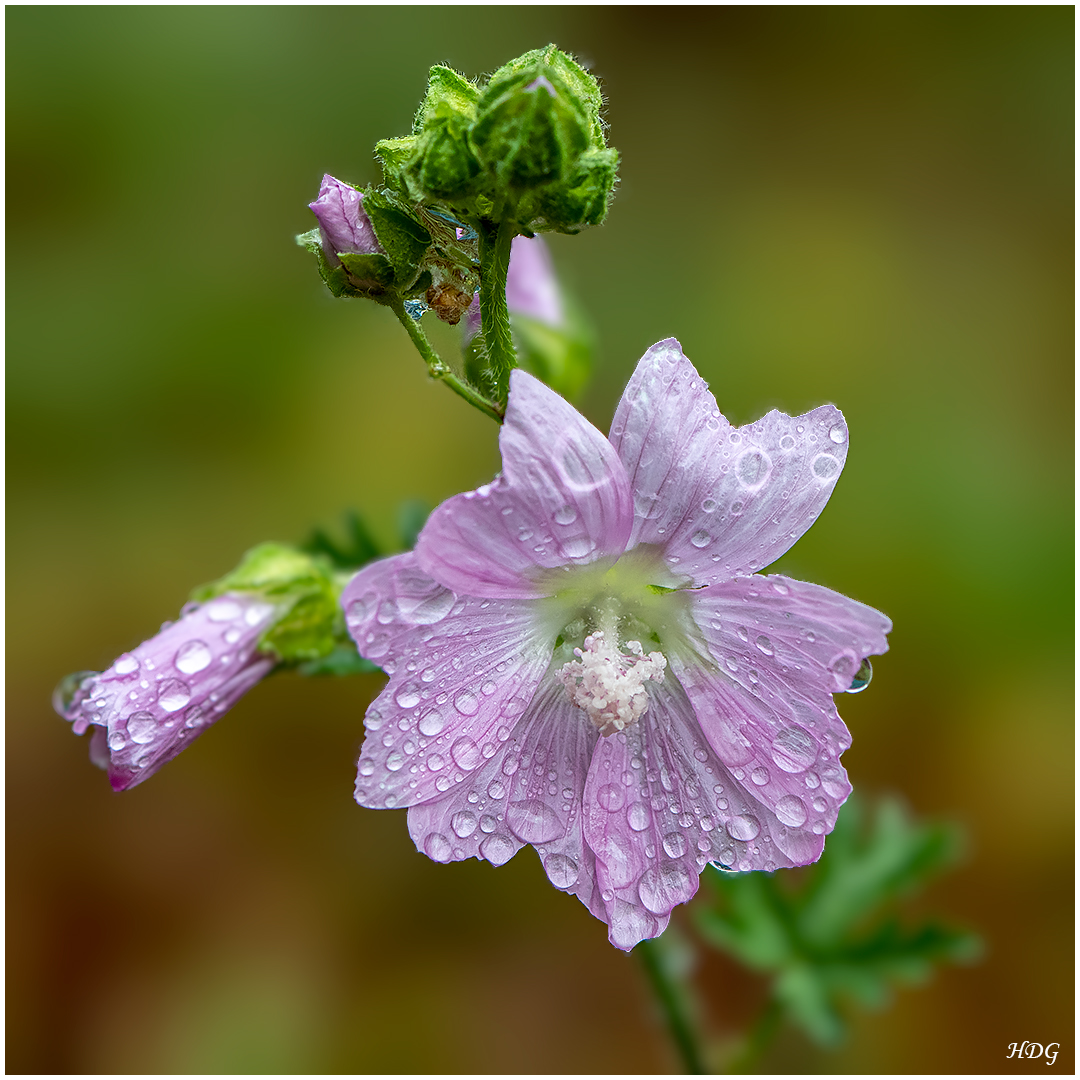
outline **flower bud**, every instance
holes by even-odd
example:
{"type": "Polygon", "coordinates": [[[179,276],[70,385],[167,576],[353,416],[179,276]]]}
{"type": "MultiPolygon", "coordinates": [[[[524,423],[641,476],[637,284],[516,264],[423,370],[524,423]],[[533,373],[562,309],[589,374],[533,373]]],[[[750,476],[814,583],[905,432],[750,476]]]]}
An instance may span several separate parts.
{"type": "Polygon", "coordinates": [[[279,665],[327,656],[346,635],[338,600],[344,581],[335,576],[323,560],[280,545],[265,544],[252,550],[230,575],[197,591],[177,622],[164,624],[160,632],[119,658],[104,672],[81,672],[62,681],[53,698],[54,707],[79,736],[93,727],[90,758],[108,771],[114,791],[136,786],[173,758],[232,707],[246,692],[279,665]]]}
{"type": "Polygon", "coordinates": [[[364,210],[362,192],[325,173],[317,200],[309,205],[318,220],[323,251],[327,261],[333,267],[341,266],[340,253],[370,254],[385,253],[376,236],[370,220],[364,210]]]}
{"type": "Polygon", "coordinates": [[[476,119],[476,104],[479,99],[479,91],[471,82],[448,67],[437,65],[430,69],[427,93],[414,121],[414,132],[417,137],[416,146],[409,164],[412,191],[416,199],[452,199],[464,193],[480,171],[480,165],[469,143],[469,132],[476,119]]]}

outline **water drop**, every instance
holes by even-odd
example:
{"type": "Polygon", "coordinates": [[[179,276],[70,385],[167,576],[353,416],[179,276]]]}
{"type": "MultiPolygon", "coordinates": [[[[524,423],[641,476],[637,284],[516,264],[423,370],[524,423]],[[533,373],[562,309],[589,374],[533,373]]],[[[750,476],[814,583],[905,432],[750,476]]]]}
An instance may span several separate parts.
{"type": "Polygon", "coordinates": [[[785,451],[789,451],[795,447],[795,439],[789,435],[785,435],[780,439],[779,444],[780,448],[785,451]]]}
{"type": "Polygon", "coordinates": [[[463,839],[467,838],[474,833],[477,827],[477,818],[471,811],[459,811],[452,816],[451,821],[451,826],[453,830],[458,837],[463,839]]]}
{"type": "Polygon", "coordinates": [[[400,708],[407,709],[411,709],[416,707],[421,700],[418,688],[415,683],[407,683],[399,690],[395,696],[395,700],[400,708]]]}
{"type": "Polygon", "coordinates": [[[135,713],[128,718],[127,729],[132,741],[139,744],[147,744],[153,740],[157,731],[157,724],[153,715],[144,711],[135,713]]]}
{"type": "Polygon", "coordinates": [[[829,437],[832,442],[836,444],[842,444],[845,440],[846,434],[844,428],[838,425],[832,428],[829,433],[829,437]]]}
{"type": "Polygon", "coordinates": [[[827,802],[823,797],[818,796],[813,799],[813,808],[820,813],[824,813],[827,808],[827,802]]]}
{"type": "Polygon", "coordinates": [[[108,735],[107,743],[110,750],[115,751],[121,750],[126,744],[126,739],[123,733],[118,731],[114,731],[108,735]]]}
{"type": "Polygon", "coordinates": [[[755,641],[757,647],[765,656],[771,656],[775,653],[772,644],[767,636],[763,635],[758,635],[755,641]]]}
{"type": "Polygon", "coordinates": [[[642,802],[636,802],[629,807],[627,811],[627,821],[630,828],[636,832],[641,832],[648,828],[652,820],[651,810],[642,802]]]}
{"type": "Polygon", "coordinates": [[[428,737],[432,737],[438,735],[446,725],[446,721],[438,710],[432,710],[419,719],[418,729],[421,734],[428,737]]]}
{"type": "Polygon", "coordinates": [[[428,305],[424,301],[417,299],[408,299],[403,302],[404,310],[414,322],[419,322],[428,309],[428,305]]]}
{"type": "Polygon", "coordinates": [[[540,800],[530,799],[513,803],[508,807],[506,819],[507,824],[516,835],[525,842],[536,844],[551,841],[564,835],[567,827],[552,808],[540,800]]]}
{"type": "Polygon", "coordinates": [[[230,621],[239,617],[241,613],[240,605],[233,600],[225,599],[218,599],[207,605],[206,612],[208,619],[213,622],[221,622],[230,621]]]}
{"type": "Polygon", "coordinates": [[[440,862],[448,862],[452,854],[452,848],[448,839],[443,834],[434,832],[427,835],[423,843],[424,852],[433,860],[440,862]]]}
{"type": "Polygon", "coordinates": [[[701,508],[704,513],[711,514],[716,510],[717,506],[716,501],[710,498],[706,498],[701,504],[701,508]]]}
{"type": "Polygon", "coordinates": [[[686,840],[682,833],[672,832],[664,836],[663,841],[663,847],[668,856],[674,859],[682,857],[686,853],[687,847],[686,840]]]}
{"type": "Polygon", "coordinates": [[[114,672],[121,675],[126,675],[131,674],[138,670],[139,664],[136,658],[130,655],[125,655],[116,661],[113,667],[114,672]]]}
{"type": "Polygon", "coordinates": [[[840,465],[836,458],[831,455],[826,453],[821,453],[813,461],[812,469],[814,474],[818,479],[827,480],[834,478],[838,473],[840,469],[840,465]]]}
{"type": "Polygon", "coordinates": [[[820,779],[817,774],[813,772],[809,772],[804,779],[806,786],[812,790],[817,789],[820,785],[820,779]]]}
{"type": "Polygon", "coordinates": [[[776,814],[781,823],[790,827],[801,827],[807,819],[807,811],[805,805],[796,795],[786,795],[776,803],[776,814]]]}
{"type": "Polygon", "coordinates": [[[483,857],[496,866],[502,865],[515,854],[515,844],[507,837],[500,834],[494,834],[487,837],[480,846],[480,852],[483,857]]]}
{"type": "Polygon", "coordinates": [[[569,857],[558,852],[549,856],[544,862],[544,867],[549,879],[554,886],[561,889],[568,889],[578,881],[579,871],[577,863],[569,857]]]}
{"type": "Polygon", "coordinates": [[[791,726],[780,729],[772,743],[772,757],[775,764],[786,773],[802,772],[815,762],[817,755],[817,744],[811,735],[802,728],[791,726]]]}
{"type": "Polygon", "coordinates": [[[605,810],[611,812],[619,810],[624,804],[624,795],[621,787],[614,784],[606,784],[597,789],[596,796],[598,804],[605,810]]]}
{"type": "Polygon", "coordinates": [[[479,708],[479,702],[476,696],[468,690],[463,690],[456,695],[454,699],[454,706],[457,711],[463,715],[468,716],[475,715],[479,708]]]}
{"type": "Polygon", "coordinates": [[[183,681],[173,679],[164,681],[159,688],[158,697],[158,704],[166,712],[174,712],[184,707],[189,702],[191,695],[189,687],[183,681]]]}
{"type": "Polygon", "coordinates": [[[439,772],[445,765],[445,760],[438,752],[432,752],[426,759],[426,765],[430,772],[439,772]]]}
{"type": "Polygon", "coordinates": [[[697,548],[702,548],[708,545],[711,540],[710,534],[705,530],[697,530],[691,537],[691,544],[697,548]]]}
{"type": "Polygon", "coordinates": [[[565,505],[555,512],[553,516],[557,524],[565,526],[572,524],[577,518],[577,511],[573,506],[565,505]]]}
{"type": "Polygon", "coordinates": [[[736,465],[736,471],[739,483],[744,487],[754,489],[761,487],[767,479],[771,469],[770,459],[761,451],[755,448],[751,448],[743,453],[739,458],[736,465]]]}
{"type": "Polygon", "coordinates": [[[456,764],[463,769],[473,769],[481,759],[480,751],[475,742],[467,736],[463,736],[454,742],[450,750],[451,756],[456,764]]]}
{"type": "Polygon", "coordinates": [[[768,783],[769,779],[769,771],[763,766],[759,766],[752,771],[751,775],[751,779],[754,784],[758,786],[762,786],[768,783]]]}
{"type": "Polygon", "coordinates": [[[732,818],[726,825],[726,830],[733,839],[741,841],[751,841],[760,834],[760,826],[757,820],[749,815],[739,815],[732,818]]]}
{"type": "Polygon", "coordinates": [[[861,692],[870,684],[873,674],[873,670],[869,658],[864,658],[850,686],[846,692],[852,694],[861,692]]]}

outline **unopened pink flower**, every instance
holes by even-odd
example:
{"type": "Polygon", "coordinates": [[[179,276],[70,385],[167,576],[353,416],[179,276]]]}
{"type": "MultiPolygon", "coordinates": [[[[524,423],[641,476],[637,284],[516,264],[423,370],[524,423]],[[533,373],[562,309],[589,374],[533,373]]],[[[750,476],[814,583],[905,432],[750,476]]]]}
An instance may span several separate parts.
{"type": "Polygon", "coordinates": [[[324,254],[330,265],[335,267],[340,265],[339,253],[358,253],[362,254],[383,253],[383,249],[376,237],[371,223],[363,207],[362,192],[326,173],[323,178],[318,197],[309,207],[318,219],[324,254]]]}
{"type": "Polygon", "coordinates": [[[820,514],[844,465],[849,437],[842,414],[830,404],[793,418],[776,411],[743,428],[732,428],[674,338],[647,351],[622,397],[607,440],[555,392],[519,369],[513,373],[507,415],[499,437],[504,469],[494,482],[446,501],[433,512],[412,552],[361,569],[342,595],[346,620],[361,653],[386,669],[390,682],[368,710],[355,796],[366,807],[408,807],[409,830],[418,848],[439,862],[477,857],[499,865],[531,843],[554,886],[574,894],[609,927],[610,940],[624,950],[663,931],[673,907],[692,898],[707,861],[741,872],[802,865],[816,860],[851,788],[838,758],[851,742],[832,697],[851,688],[864,657],[885,651],[890,622],[882,613],[820,586],[757,572],[783,554],[820,514]]]}
{"type": "MultiPolygon", "coordinates": [[[[511,243],[511,252],[507,275],[506,297],[509,314],[529,317],[556,329],[563,327],[565,320],[563,304],[550,254],[544,240],[538,236],[531,238],[516,235],[511,243]]],[[[478,294],[473,300],[465,315],[465,342],[470,340],[482,329],[478,294]]]]}
{"type": "Polygon", "coordinates": [[[276,660],[257,651],[257,642],[277,611],[275,605],[251,594],[228,593],[201,604],[190,604],[177,622],[164,625],[160,632],[117,660],[104,672],[86,674],[67,702],[54,697],[54,706],[80,736],[93,727],[90,748],[91,760],[107,770],[113,790],[120,791],[142,783],[216,721],[275,666],[276,660]]]}

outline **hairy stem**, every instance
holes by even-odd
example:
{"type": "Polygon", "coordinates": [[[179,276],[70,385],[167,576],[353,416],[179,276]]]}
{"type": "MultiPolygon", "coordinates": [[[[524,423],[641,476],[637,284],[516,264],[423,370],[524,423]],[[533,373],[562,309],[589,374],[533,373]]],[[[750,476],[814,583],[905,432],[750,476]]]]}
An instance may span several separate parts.
{"type": "Polygon", "coordinates": [[[451,368],[439,357],[430,344],[419,324],[405,311],[403,301],[399,298],[395,298],[388,305],[406,330],[418,351],[425,362],[432,377],[443,382],[458,395],[485,414],[501,424],[504,416],[504,406],[493,402],[455,374],[451,368]]]}
{"type": "Polygon", "coordinates": [[[678,985],[667,958],[664,954],[664,944],[659,938],[641,941],[634,951],[640,957],[647,976],[661,1008],[666,1025],[681,1059],[684,1073],[701,1075],[708,1072],[703,1063],[697,1037],[688,1010],[685,991],[678,985]]]}
{"type": "Polygon", "coordinates": [[[479,296],[482,327],[488,359],[496,388],[496,396],[500,406],[504,406],[508,396],[510,372],[518,364],[512,340],[506,298],[506,286],[511,244],[516,229],[506,221],[499,223],[481,223],[478,233],[481,278],[479,296]]]}

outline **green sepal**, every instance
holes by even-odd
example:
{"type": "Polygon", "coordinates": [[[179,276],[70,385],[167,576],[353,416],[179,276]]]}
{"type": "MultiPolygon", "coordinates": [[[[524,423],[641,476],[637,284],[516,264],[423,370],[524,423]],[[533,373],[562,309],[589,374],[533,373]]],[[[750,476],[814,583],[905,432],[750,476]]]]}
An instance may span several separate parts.
{"type": "Polygon", "coordinates": [[[338,256],[346,271],[349,284],[357,292],[371,296],[383,293],[395,281],[395,270],[388,257],[377,253],[342,253],[338,256]]]}
{"type": "Polygon", "coordinates": [[[353,288],[349,281],[348,272],[342,267],[333,267],[327,260],[322,246],[320,229],[316,228],[295,237],[296,243],[316,256],[321,278],[335,297],[364,295],[353,288]]]}
{"type": "Polygon", "coordinates": [[[586,226],[601,224],[605,217],[613,194],[619,158],[615,149],[590,150],[579,158],[565,183],[547,186],[537,197],[537,212],[557,231],[573,233],[586,226]]]}
{"type": "Polygon", "coordinates": [[[300,674],[306,676],[335,676],[339,677],[360,674],[371,674],[382,670],[371,661],[361,657],[352,643],[341,642],[337,645],[325,656],[299,664],[297,669],[300,674]]]}
{"type": "Polygon", "coordinates": [[[425,97],[414,119],[413,134],[418,135],[434,122],[452,117],[459,117],[471,123],[476,117],[476,106],[480,99],[480,92],[476,85],[458,72],[444,65],[434,65],[429,70],[428,86],[425,97]]]}
{"type": "Polygon", "coordinates": [[[405,178],[405,167],[415,152],[418,140],[413,136],[380,140],[375,147],[375,155],[382,165],[384,185],[400,197],[409,197],[409,188],[405,178]]]}
{"type": "Polygon", "coordinates": [[[220,579],[193,590],[192,599],[202,602],[230,592],[254,593],[276,606],[278,612],[273,622],[259,639],[258,648],[285,663],[316,659],[329,653],[345,635],[339,600],[342,584],[334,573],[328,560],[285,545],[266,542],[250,550],[235,569],[220,579]]]}
{"type": "Polygon", "coordinates": [[[431,235],[418,220],[403,208],[403,204],[388,193],[370,187],[364,191],[363,205],[377,238],[393,268],[395,284],[398,289],[406,288],[412,285],[417,278],[420,265],[431,242],[431,235]]]}

